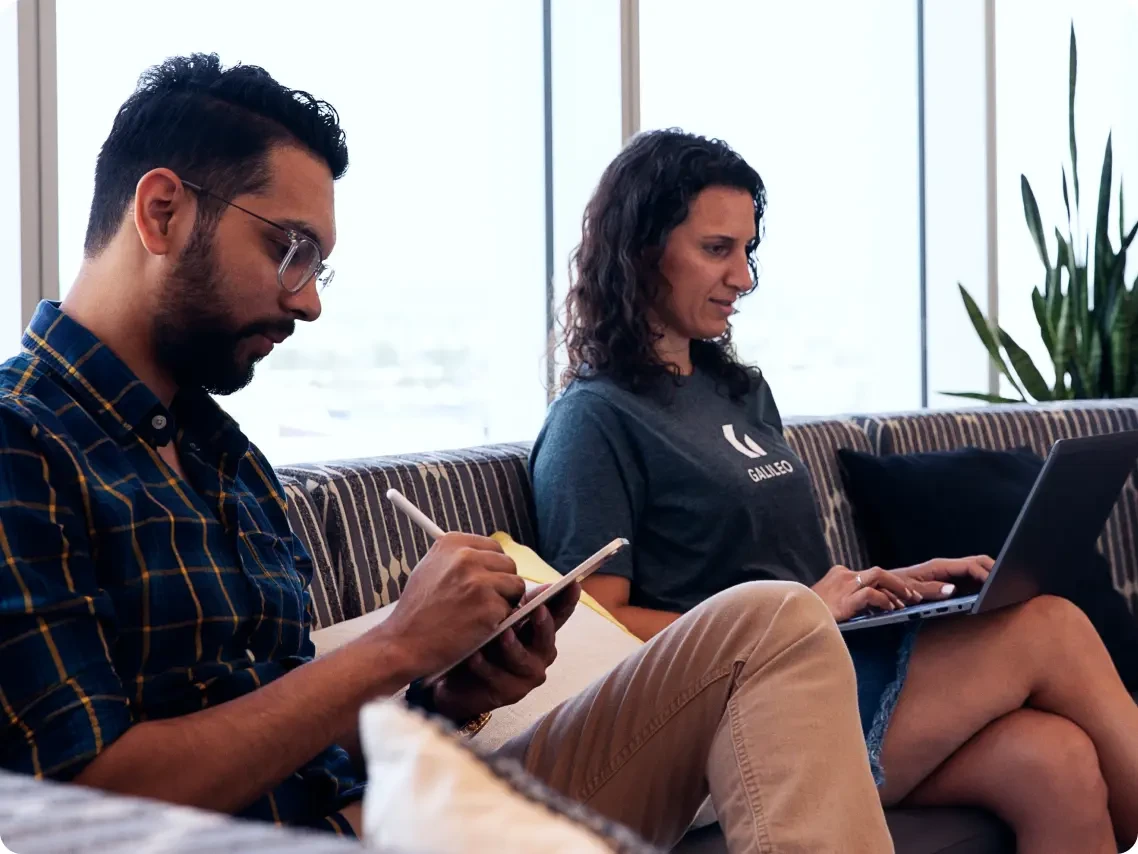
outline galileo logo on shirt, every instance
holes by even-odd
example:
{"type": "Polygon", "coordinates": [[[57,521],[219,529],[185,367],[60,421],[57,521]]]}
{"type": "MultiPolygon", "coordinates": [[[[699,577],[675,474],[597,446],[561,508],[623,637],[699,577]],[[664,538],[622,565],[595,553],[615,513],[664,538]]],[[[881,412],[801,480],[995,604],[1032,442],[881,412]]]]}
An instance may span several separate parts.
{"type": "Polygon", "coordinates": [[[728,442],[736,450],[742,454],[752,459],[757,459],[767,455],[767,452],[763,449],[748,435],[744,434],[743,440],[741,443],[735,432],[734,426],[730,424],[725,424],[722,428],[724,436],[728,442]]]}
{"type": "MultiPolygon", "coordinates": [[[[745,433],[741,442],[738,437],[732,424],[727,424],[722,427],[723,434],[728,443],[741,454],[751,459],[757,459],[767,456],[767,452],[745,433]]],[[[776,462],[763,464],[747,470],[749,477],[756,483],[773,478],[791,474],[794,470],[793,466],[789,461],[784,460],[776,462]]]]}

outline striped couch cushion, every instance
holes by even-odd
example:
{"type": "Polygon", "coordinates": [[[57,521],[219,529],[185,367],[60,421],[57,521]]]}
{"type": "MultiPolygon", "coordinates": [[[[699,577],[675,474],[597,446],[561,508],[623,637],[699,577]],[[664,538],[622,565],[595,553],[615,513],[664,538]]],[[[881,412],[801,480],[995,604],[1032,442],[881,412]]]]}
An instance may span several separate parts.
{"type": "MultiPolygon", "coordinates": [[[[886,414],[859,419],[877,454],[906,453],[952,449],[967,446],[995,449],[1029,447],[1044,456],[1056,439],[1138,428],[1138,400],[1121,401],[1083,401],[1036,405],[1007,405],[963,411],[886,414]]],[[[1133,476],[1125,487],[1104,531],[1099,544],[1113,569],[1115,586],[1127,597],[1133,611],[1138,612],[1138,489],[1133,476]]]]}
{"type": "Polygon", "coordinates": [[[324,533],[325,525],[312,497],[300,481],[278,472],[278,478],[281,482],[287,498],[289,520],[293,531],[305,547],[313,562],[313,576],[310,586],[315,624],[317,628],[328,626],[344,620],[341,595],[336,583],[333,563],[324,533]]]}
{"type": "MultiPolygon", "coordinates": [[[[385,496],[388,489],[397,488],[444,529],[487,535],[502,530],[522,544],[533,545],[532,498],[526,468],[529,444],[513,444],[454,451],[373,458],[334,463],[285,467],[280,473],[303,486],[310,495],[317,517],[322,520],[331,562],[324,584],[329,598],[339,602],[339,614],[329,601],[328,616],[334,622],[354,618],[396,601],[412,568],[425,555],[431,544],[425,535],[392,506],[385,496]]],[[[320,626],[324,617],[316,610],[320,626]]]]}
{"type": "Polygon", "coordinates": [[[869,563],[866,546],[856,525],[851,505],[842,480],[837,455],[838,448],[846,448],[866,452],[870,451],[870,439],[860,425],[851,421],[835,420],[804,420],[788,419],[785,428],[786,439],[797,455],[803,459],[810,473],[831,561],[855,569],[865,569],[869,563]]]}

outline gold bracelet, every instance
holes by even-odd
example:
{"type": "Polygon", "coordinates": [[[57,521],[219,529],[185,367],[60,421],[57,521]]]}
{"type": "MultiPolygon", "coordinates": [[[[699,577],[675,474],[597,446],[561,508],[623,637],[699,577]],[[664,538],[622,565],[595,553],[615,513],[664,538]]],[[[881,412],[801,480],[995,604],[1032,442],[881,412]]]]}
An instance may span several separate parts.
{"type": "Polygon", "coordinates": [[[485,712],[464,724],[457,732],[466,737],[472,737],[482,730],[491,718],[492,712],[485,712]]]}

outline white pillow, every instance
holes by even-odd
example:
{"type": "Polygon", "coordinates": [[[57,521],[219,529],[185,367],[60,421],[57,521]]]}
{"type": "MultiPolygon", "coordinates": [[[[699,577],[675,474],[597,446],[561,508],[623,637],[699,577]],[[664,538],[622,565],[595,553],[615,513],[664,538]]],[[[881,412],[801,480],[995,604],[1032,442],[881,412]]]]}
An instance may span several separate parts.
{"type": "MultiPolygon", "coordinates": [[[[597,612],[581,604],[557,633],[558,657],[548,670],[546,682],[516,704],[495,710],[487,724],[472,740],[482,749],[491,750],[500,746],[559,704],[580,692],[637,650],[643,644],[597,612]]],[[[397,602],[360,617],[313,632],[312,638],[319,656],[357,637],[389,616],[397,602]]],[[[710,798],[707,798],[691,827],[698,828],[714,824],[717,820],[710,798]]],[[[527,588],[537,586],[527,580],[527,588]]]]}
{"type": "Polygon", "coordinates": [[[363,812],[365,846],[415,854],[463,854],[474,851],[527,854],[534,851],[573,854],[627,854],[655,851],[630,831],[558,795],[526,775],[515,761],[484,755],[480,749],[419,712],[391,699],[365,705],[360,718],[361,741],[367,762],[368,780],[363,812]]]}

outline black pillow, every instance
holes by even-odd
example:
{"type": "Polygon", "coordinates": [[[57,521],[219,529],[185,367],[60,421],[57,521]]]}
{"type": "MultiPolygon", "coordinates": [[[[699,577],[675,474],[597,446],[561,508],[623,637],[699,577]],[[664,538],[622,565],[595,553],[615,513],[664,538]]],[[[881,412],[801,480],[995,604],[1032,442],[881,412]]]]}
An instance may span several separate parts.
{"type": "MultiPolygon", "coordinates": [[[[965,447],[957,450],[880,456],[844,449],[838,451],[843,478],[873,564],[888,568],[911,566],[936,557],[960,557],[981,554],[997,557],[1043,465],[1043,460],[1028,448],[999,451],[965,447]]],[[[1097,550],[1091,550],[1079,567],[1073,567],[1067,589],[1054,591],[1082,609],[1095,625],[1129,691],[1138,690],[1138,621],[1114,586],[1107,561],[1097,550]]]]}

